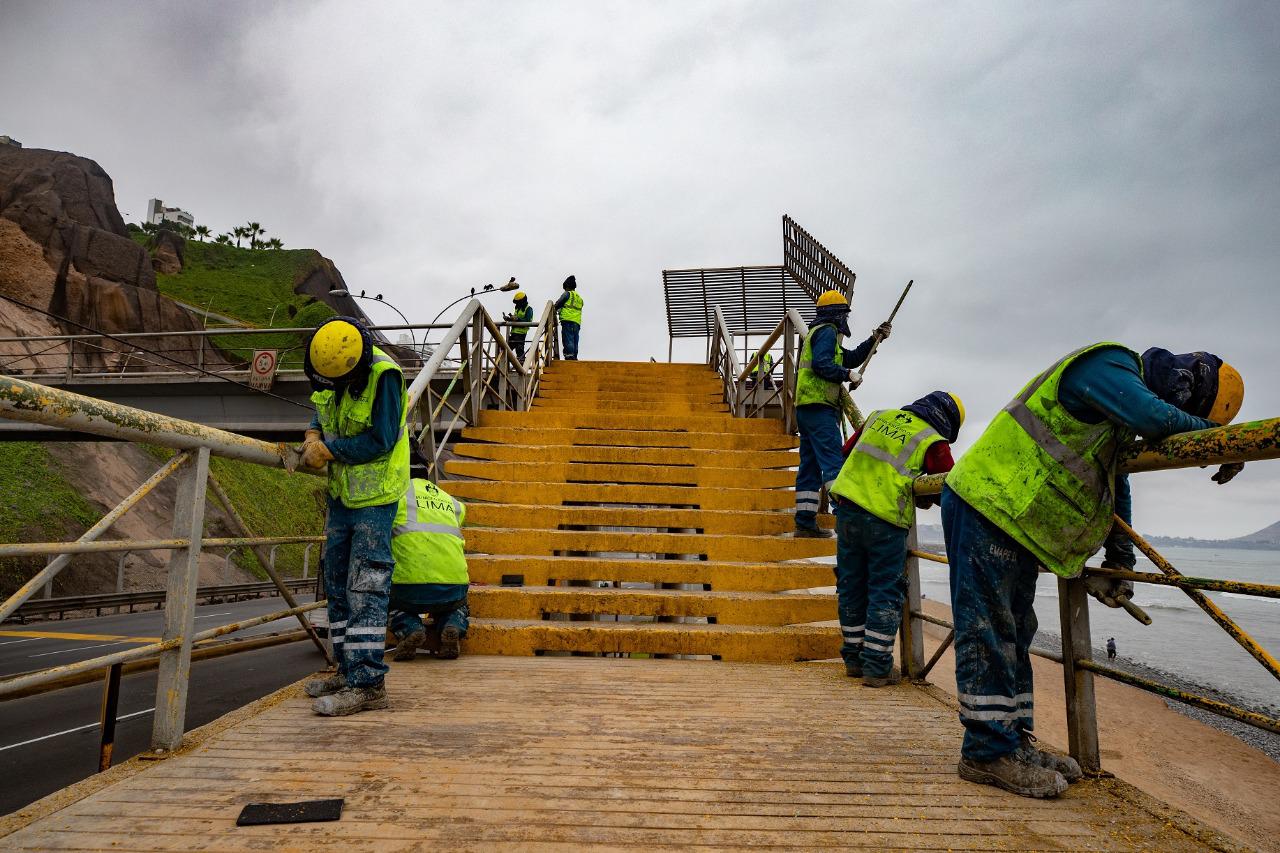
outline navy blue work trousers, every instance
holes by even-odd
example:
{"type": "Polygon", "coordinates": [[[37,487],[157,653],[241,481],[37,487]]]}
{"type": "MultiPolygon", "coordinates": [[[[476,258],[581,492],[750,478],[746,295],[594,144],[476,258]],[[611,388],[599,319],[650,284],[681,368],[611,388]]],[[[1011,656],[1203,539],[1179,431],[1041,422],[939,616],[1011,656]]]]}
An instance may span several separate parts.
{"type": "Polygon", "coordinates": [[[1032,554],[945,486],[941,501],[945,543],[950,564],[950,580],[955,638],[956,678],[961,721],[965,728],[962,756],[973,761],[991,761],[1018,749],[1024,732],[1033,730],[1033,677],[1029,650],[1038,626],[1033,607],[1039,564],[1032,554]]]}
{"type": "Polygon", "coordinates": [[[835,568],[839,617],[843,638],[841,653],[846,663],[861,664],[864,675],[882,677],[890,673],[895,638],[899,628],[906,592],[905,569],[908,531],[883,520],[851,502],[841,499],[836,505],[837,561],[835,568]]]}
{"type": "Polygon", "coordinates": [[[841,413],[833,407],[822,404],[808,404],[796,408],[800,444],[799,449],[800,457],[796,480],[795,495],[796,504],[795,523],[797,527],[817,528],[816,518],[822,489],[829,489],[838,476],[844,461],[842,451],[843,441],[839,424],[841,413]]]}
{"type": "Polygon", "coordinates": [[[391,549],[391,531],[397,507],[397,502],[356,509],[347,508],[338,500],[329,497],[324,546],[324,571],[330,635],[338,670],[352,687],[380,686],[388,669],[383,660],[388,611],[388,599],[394,565],[391,549]]]}
{"type": "Polygon", "coordinates": [[[580,324],[573,322],[561,320],[559,324],[561,329],[562,351],[562,356],[566,359],[576,360],[578,355],[580,324]]]}
{"type": "Polygon", "coordinates": [[[434,633],[437,638],[447,624],[458,628],[461,635],[465,636],[469,627],[469,608],[467,594],[468,585],[460,585],[460,597],[454,600],[442,602],[435,598],[424,600],[416,597],[410,592],[416,585],[392,584],[389,608],[389,624],[392,632],[398,640],[417,630],[434,633]],[[430,616],[433,624],[426,626],[421,618],[424,614],[430,616]]]}

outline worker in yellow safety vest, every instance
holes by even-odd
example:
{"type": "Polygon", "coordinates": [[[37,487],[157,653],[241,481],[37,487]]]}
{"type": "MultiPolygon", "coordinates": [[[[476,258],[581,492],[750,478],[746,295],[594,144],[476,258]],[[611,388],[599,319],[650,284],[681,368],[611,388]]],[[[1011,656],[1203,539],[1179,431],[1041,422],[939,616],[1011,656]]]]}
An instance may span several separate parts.
{"type": "MultiPolygon", "coordinates": [[[[1055,797],[1083,775],[1077,761],[1036,748],[1033,735],[1033,682],[1029,650],[1038,626],[1033,608],[1039,566],[1065,579],[1080,576],[1088,559],[1102,546],[1104,567],[1133,569],[1133,545],[1113,522],[1116,517],[1131,523],[1132,503],[1127,475],[1119,472],[1120,460],[1138,435],[1147,441],[1230,423],[1242,407],[1244,387],[1240,373],[1217,356],[1206,352],[1176,354],[1155,347],[1140,354],[1119,344],[1103,341],[1066,354],[1029,382],[993,419],[947,477],[941,498],[955,630],[956,679],[964,737],[958,771],[962,779],[1003,788],[1027,797],[1055,797]]],[[[1133,595],[1131,582],[1089,576],[1085,588],[1107,606],[1119,607],[1133,595]]],[[[1213,479],[1227,483],[1243,466],[1227,465],[1213,479]]]]}
{"type": "Polygon", "coordinates": [[[318,327],[305,348],[304,369],[311,382],[316,413],[302,447],[301,464],[311,468],[327,467],[327,516],[323,560],[329,627],[338,672],[331,678],[309,682],[305,688],[317,713],[330,717],[388,706],[383,680],[388,669],[383,660],[389,591],[392,577],[391,530],[397,504],[409,484],[409,442],[407,437],[404,380],[400,366],[376,344],[360,320],[337,316],[318,327]]]}
{"type": "Polygon", "coordinates": [[[398,643],[393,655],[395,661],[412,660],[423,645],[434,649],[441,659],[456,659],[460,653],[460,641],[467,633],[469,621],[468,599],[469,577],[462,530],[466,507],[430,480],[414,478],[399,502],[392,532],[392,551],[395,561],[389,608],[389,626],[398,643]],[[432,621],[428,627],[420,617],[428,614],[432,621]]]}
{"type": "Polygon", "coordinates": [[[565,360],[578,360],[579,338],[584,300],[577,292],[577,284],[575,275],[570,275],[563,282],[563,293],[553,306],[557,311],[561,330],[562,354],[565,360]]]}

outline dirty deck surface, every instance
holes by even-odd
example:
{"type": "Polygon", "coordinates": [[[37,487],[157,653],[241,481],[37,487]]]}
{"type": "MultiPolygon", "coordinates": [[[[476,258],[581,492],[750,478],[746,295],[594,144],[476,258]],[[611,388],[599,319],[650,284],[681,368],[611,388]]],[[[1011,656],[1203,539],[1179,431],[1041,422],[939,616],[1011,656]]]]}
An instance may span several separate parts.
{"type": "Polygon", "coordinates": [[[335,719],[316,718],[298,687],[166,761],[154,762],[0,839],[3,850],[308,850],[379,851],[508,846],[531,849],[587,846],[670,848],[751,846],[933,850],[1200,850],[1205,848],[1177,828],[1126,802],[1109,783],[1083,782],[1057,801],[1032,801],[961,781],[954,773],[961,731],[954,712],[916,687],[867,690],[831,664],[735,664],[722,662],[470,656],[452,663],[426,659],[392,666],[389,710],[335,719]],[[347,799],[341,822],[237,828],[234,820],[244,804],[257,801],[287,802],[331,797],[347,799]]]}

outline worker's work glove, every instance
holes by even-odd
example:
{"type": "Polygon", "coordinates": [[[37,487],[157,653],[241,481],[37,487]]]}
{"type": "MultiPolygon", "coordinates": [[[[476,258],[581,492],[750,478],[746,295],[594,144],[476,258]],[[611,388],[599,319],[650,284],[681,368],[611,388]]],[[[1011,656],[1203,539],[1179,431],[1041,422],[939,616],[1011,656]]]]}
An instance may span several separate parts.
{"type": "Polygon", "coordinates": [[[876,327],[874,334],[883,341],[889,337],[892,329],[891,323],[885,322],[876,327]]]}
{"type": "Polygon", "coordinates": [[[307,429],[304,434],[304,444],[314,441],[322,441],[323,435],[321,431],[316,429],[307,429]]]}
{"type": "Polygon", "coordinates": [[[318,439],[305,441],[302,450],[302,464],[310,468],[321,468],[334,458],[332,453],[324,443],[318,439]]]}
{"type": "MultiPolygon", "coordinates": [[[[1122,607],[1124,603],[1132,598],[1134,589],[1132,581],[1101,577],[1085,577],[1086,591],[1108,607],[1117,608],[1122,607]]],[[[1103,568],[1125,568],[1105,561],[1102,564],[1103,568]]]]}
{"type": "Polygon", "coordinates": [[[1229,482],[1245,468],[1244,463],[1229,463],[1219,466],[1218,471],[1210,478],[1217,484],[1222,485],[1229,482]]]}
{"type": "Polygon", "coordinates": [[[861,374],[856,369],[848,369],[848,381],[851,389],[857,389],[862,384],[863,378],[861,374]]]}

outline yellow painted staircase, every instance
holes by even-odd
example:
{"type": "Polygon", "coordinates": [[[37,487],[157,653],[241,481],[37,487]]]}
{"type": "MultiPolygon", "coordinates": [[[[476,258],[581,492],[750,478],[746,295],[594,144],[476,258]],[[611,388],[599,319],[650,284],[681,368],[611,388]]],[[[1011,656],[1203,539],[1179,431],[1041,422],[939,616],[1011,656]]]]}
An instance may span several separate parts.
{"type": "Polygon", "coordinates": [[[468,504],[466,537],[472,581],[469,653],[517,655],[552,653],[709,656],[726,660],[780,662],[837,657],[840,641],[838,628],[812,624],[836,619],[834,596],[808,593],[808,589],[832,584],[831,565],[811,558],[834,556],[834,540],[793,539],[795,441],[776,420],[734,418],[727,411],[719,378],[706,365],[558,361],[545,372],[534,406],[527,412],[486,412],[452,449],[458,458],[445,462],[446,489],[468,504]],[[520,576],[522,586],[502,586],[503,577],[520,576]]]}

